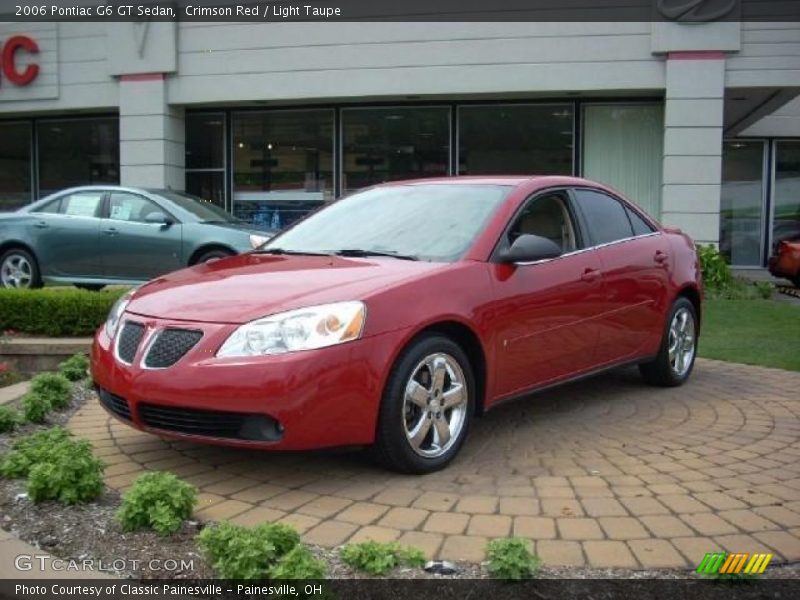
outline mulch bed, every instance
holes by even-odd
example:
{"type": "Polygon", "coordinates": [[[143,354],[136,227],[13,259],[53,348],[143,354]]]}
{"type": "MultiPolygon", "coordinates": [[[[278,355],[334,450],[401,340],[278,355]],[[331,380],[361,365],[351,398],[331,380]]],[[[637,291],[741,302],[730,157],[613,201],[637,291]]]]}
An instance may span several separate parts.
{"type": "MultiPolygon", "coordinates": [[[[93,503],[68,506],[53,502],[34,503],[27,497],[23,481],[0,479],[0,527],[49,554],[62,559],[80,561],[93,559],[109,572],[125,578],[146,579],[200,579],[213,577],[213,572],[197,548],[195,537],[205,524],[197,521],[187,521],[177,533],[162,537],[151,531],[123,532],[113,516],[121,503],[119,493],[109,489],[93,503]],[[150,564],[163,565],[167,559],[186,564],[191,561],[192,569],[167,571],[150,569],[150,564]]],[[[543,567],[538,577],[548,579],[679,579],[693,576],[692,572],[675,570],[598,569],[567,567],[543,567]]],[[[12,435],[0,433],[0,453],[4,452],[15,438],[46,427],[65,424],[86,401],[96,401],[94,393],[81,383],[75,386],[71,405],[65,410],[51,413],[45,425],[25,424],[12,435]]],[[[456,563],[457,572],[453,575],[436,575],[414,568],[398,568],[388,576],[397,579],[472,579],[489,577],[485,564],[456,563]]],[[[312,552],[327,562],[331,579],[361,578],[366,576],[355,572],[341,561],[338,550],[311,546],[312,552]]],[[[769,568],[763,577],[800,579],[800,563],[769,568]]]]}

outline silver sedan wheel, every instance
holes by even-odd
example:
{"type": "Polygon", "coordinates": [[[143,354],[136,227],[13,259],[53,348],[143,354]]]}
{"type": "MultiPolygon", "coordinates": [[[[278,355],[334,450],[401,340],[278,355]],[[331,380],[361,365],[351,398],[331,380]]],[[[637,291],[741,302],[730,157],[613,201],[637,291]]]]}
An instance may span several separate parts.
{"type": "Polygon", "coordinates": [[[403,406],[403,426],[406,437],[412,449],[418,454],[427,458],[435,458],[444,454],[456,443],[463,432],[468,404],[468,391],[463,370],[455,358],[445,353],[437,353],[426,356],[414,369],[405,387],[403,406]]]}
{"type": "Polygon", "coordinates": [[[669,330],[668,351],[670,367],[675,375],[682,377],[686,374],[692,363],[696,349],[696,334],[695,321],[691,312],[683,306],[674,315],[669,330]]]}
{"type": "Polygon", "coordinates": [[[33,280],[33,270],[32,266],[26,257],[20,254],[13,253],[6,256],[0,268],[0,277],[3,287],[10,288],[29,288],[33,280]]]}

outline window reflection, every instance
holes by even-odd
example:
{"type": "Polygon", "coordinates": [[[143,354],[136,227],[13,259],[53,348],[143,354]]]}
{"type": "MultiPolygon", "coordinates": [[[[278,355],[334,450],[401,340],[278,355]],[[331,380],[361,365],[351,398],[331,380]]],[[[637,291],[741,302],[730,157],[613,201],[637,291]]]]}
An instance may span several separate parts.
{"type": "Polygon", "coordinates": [[[789,142],[776,142],[775,163],[775,179],[774,214],[772,232],[772,240],[774,244],[786,240],[795,240],[800,239],[800,142],[793,141],[789,142]]]}
{"type": "Polygon", "coordinates": [[[32,198],[31,173],[31,128],[29,123],[0,123],[0,211],[6,211],[16,209],[30,202],[32,198]]]}
{"type": "Polygon", "coordinates": [[[720,251],[730,264],[741,266],[760,266],[762,262],[763,200],[763,178],[764,144],[760,141],[747,142],[741,141],[731,141],[723,144],[723,157],[720,224],[720,251]]]}
{"type": "Polygon", "coordinates": [[[233,116],[233,141],[234,215],[258,226],[270,229],[284,228],[333,197],[333,110],[292,110],[283,111],[240,113],[233,116]]]}
{"type": "Polygon", "coordinates": [[[116,117],[95,119],[43,120],[37,125],[39,166],[39,179],[40,195],[44,196],[67,187],[96,184],[119,184],[119,122],[116,117]]]}
{"type": "Polygon", "coordinates": [[[515,105],[467,106],[459,108],[459,175],[490,174],[573,174],[573,105],[561,105],[515,105]]]}
{"type": "Polygon", "coordinates": [[[345,192],[384,182],[415,178],[447,175],[449,171],[449,109],[445,107],[433,108],[404,107],[406,108],[393,108],[346,109],[342,111],[343,125],[343,191],[345,192]]]}

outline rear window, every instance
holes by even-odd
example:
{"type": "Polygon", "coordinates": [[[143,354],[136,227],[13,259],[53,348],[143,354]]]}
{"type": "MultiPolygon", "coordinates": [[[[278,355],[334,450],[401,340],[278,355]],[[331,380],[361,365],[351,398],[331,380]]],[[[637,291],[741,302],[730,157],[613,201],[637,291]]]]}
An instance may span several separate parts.
{"type": "Polygon", "coordinates": [[[575,191],[577,203],[587,222],[594,245],[604,244],[632,237],[633,230],[625,209],[619,201],[603,193],[591,190],[579,189],[575,191]]]}

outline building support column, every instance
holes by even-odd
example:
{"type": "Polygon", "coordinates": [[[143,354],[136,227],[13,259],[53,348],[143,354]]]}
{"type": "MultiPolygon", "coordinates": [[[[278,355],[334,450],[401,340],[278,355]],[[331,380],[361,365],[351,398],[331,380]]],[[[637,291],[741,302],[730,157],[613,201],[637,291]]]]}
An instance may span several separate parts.
{"type": "Polygon", "coordinates": [[[666,96],[661,219],[664,225],[679,227],[700,243],[719,243],[720,207],[725,76],[725,57],[721,51],[682,51],[668,53],[666,64],[666,96]]]}
{"type": "Polygon", "coordinates": [[[121,75],[119,88],[120,98],[120,185],[163,188],[185,190],[185,133],[183,109],[170,106],[167,101],[165,73],[121,75]]]}

